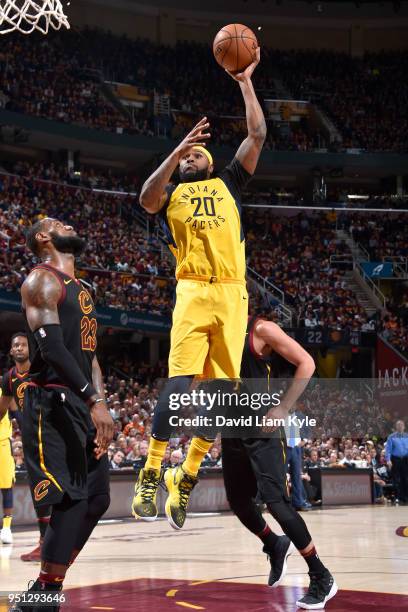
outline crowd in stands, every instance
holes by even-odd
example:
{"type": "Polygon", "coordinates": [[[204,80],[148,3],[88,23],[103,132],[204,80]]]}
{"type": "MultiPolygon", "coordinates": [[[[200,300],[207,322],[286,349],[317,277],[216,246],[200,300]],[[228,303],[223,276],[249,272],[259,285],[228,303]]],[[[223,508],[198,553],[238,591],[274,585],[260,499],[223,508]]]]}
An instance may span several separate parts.
{"type": "Polygon", "coordinates": [[[354,241],[362,245],[368,253],[371,261],[380,262],[387,257],[400,257],[402,261],[408,257],[408,232],[406,222],[406,215],[402,213],[398,214],[392,213],[377,215],[373,214],[369,215],[356,213],[345,216],[344,223],[354,241]]]}
{"type": "MultiPolygon", "coordinates": [[[[337,188],[329,187],[325,201],[313,202],[311,198],[306,198],[305,193],[295,187],[282,187],[266,190],[246,191],[243,196],[243,202],[253,204],[272,205],[277,207],[286,205],[302,207],[314,205],[323,206],[329,209],[334,209],[344,208],[348,213],[338,212],[338,226],[340,229],[349,227],[350,222],[349,217],[353,209],[368,209],[372,208],[377,209],[391,210],[408,209],[408,196],[398,196],[387,194],[366,195],[366,190],[350,187],[347,191],[343,189],[337,188]],[[351,190],[353,193],[354,197],[348,198],[351,190]]],[[[360,217],[364,226],[369,211],[360,217]]]]}
{"type": "Polygon", "coordinates": [[[343,270],[330,264],[330,255],[335,254],[349,253],[347,245],[337,238],[335,231],[335,217],[330,213],[326,215],[319,214],[309,215],[302,213],[292,216],[275,216],[269,211],[247,208],[245,213],[244,220],[246,231],[247,251],[251,265],[263,276],[284,292],[286,304],[294,309],[300,326],[312,328],[325,327],[369,331],[374,329],[357,298],[347,286],[343,270]]]}
{"type": "MultiPolygon", "coordinates": [[[[0,262],[1,277],[0,287],[7,290],[18,289],[33,264],[32,257],[26,250],[24,244],[24,230],[29,223],[45,215],[62,218],[74,226],[79,233],[87,238],[87,248],[81,259],[82,274],[93,285],[97,304],[169,316],[173,302],[174,286],[171,260],[161,254],[164,248],[154,236],[147,238],[144,230],[133,216],[136,198],[96,192],[59,183],[40,180],[33,176],[26,177],[0,174],[0,238],[3,247],[0,262]]],[[[285,292],[288,305],[295,308],[305,325],[345,325],[352,315],[364,316],[354,299],[342,283],[341,276],[328,266],[328,255],[343,246],[337,244],[327,228],[325,237],[316,235],[317,242],[308,244],[310,222],[317,231],[319,221],[296,217],[296,223],[279,218],[254,213],[248,208],[244,221],[248,231],[247,237],[248,251],[251,265],[285,292]],[[289,266],[285,267],[282,258],[283,248],[289,257],[289,266]],[[317,278],[317,261],[320,267],[319,282],[317,278]],[[298,238],[305,235],[303,243],[298,238]]],[[[255,291],[253,308],[256,312],[272,306],[266,294],[255,291]]],[[[361,323],[360,319],[355,319],[354,328],[361,323]]]]}
{"type": "Polygon", "coordinates": [[[92,191],[58,183],[46,182],[33,177],[25,178],[14,175],[0,174],[0,288],[10,291],[17,290],[34,264],[34,259],[25,249],[24,229],[31,223],[44,216],[60,218],[73,225],[80,235],[87,239],[87,248],[82,258],[79,275],[89,280],[93,286],[97,304],[154,314],[169,315],[172,307],[174,284],[170,259],[161,255],[164,248],[152,234],[148,239],[146,232],[134,219],[135,198],[92,191]]]}
{"type": "MultiPolygon", "coordinates": [[[[86,29],[49,35],[46,40],[40,36],[19,36],[7,37],[0,53],[0,90],[7,109],[74,124],[112,131],[154,135],[161,120],[153,116],[153,104],[148,104],[135,119],[108,94],[104,81],[116,81],[137,86],[139,92],[152,98],[154,92],[169,95],[171,107],[192,121],[205,113],[213,123],[213,141],[235,147],[243,137],[244,123],[235,119],[244,115],[242,97],[236,83],[222,72],[214,60],[210,46],[180,41],[174,47],[158,45],[146,40],[132,40],[99,30],[86,29]],[[222,84],[214,95],[214,84],[222,80],[222,84]]],[[[391,52],[367,55],[362,59],[328,51],[278,51],[264,48],[262,61],[256,72],[256,87],[267,97],[269,92],[274,96],[274,78],[279,76],[296,99],[316,100],[334,121],[342,134],[344,147],[359,147],[372,151],[406,151],[405,134],[408,128],[405,110],[408,100],[408,88],[405,77],[408,59],[407,52],[391,52]]],[[[322,135],[313,131],[306,123],[290,127],[286,134],[280,130],[279,123],[270,123],[266,149],[308,150],[322,145],[322,135]]],[[[164,122],[164,135],[178,137],[183,121],[175,115],[164,122]]]]}
{"type": "MultiPolygon", "coordinates": [[[[354,241],[365,249],[371,261],[380,263],[387,259],[397,266],[400,274],[408,273],[408,233],[406,229],[406,219],[404,214],[390,213],[379,216],[356,213],[345,217],[342,224],[347,229],[354,241]]],[[[405,293],[397,297],[389,297],[387,301],[387,307],[381,314],[378,327],[382,331],[382,335],[398,350],[403,353],[408,353],[408,295],[405,293]]]]}
{"type": "Polygon", "coordinates": [[[40,179],[75,186],[79,186],[91,189],[96,189],[123,192],[134,193],[140,189],[140,178],[134,175],[118,174],[113,174],[110,168],[105,171],[95,169],[83,166],[78,169],[69,171],[66,164],[57,164],[45,162],[31,163],[20,161],[14,163],[4,162],[1,165],[3,169],[11,174],[16,174],[31,179],[40,179]]]}
{"type": "Polygon", "coordinates": [[[405,293],[399,301],[390,300],[387,304],[387,308],[381,317],[379,328],[384,338],[396,349],[400,352],[408,356],[408,297],[405,293]]]}
{"type": "MultiPolygon", "coordinates": [[[[288,127],[284,130],[280,130],[280,125],[267,119],[267,134],[264,146],[264,150],[307,151],[318,147],[319,143],[316,136],[308,131],[308,127],[305,121],[288,127]]],[[[210,142],[224,146],[229,146],[237,149],[248,132],[242,109],[240,115],[236,117],[217,117],[210,111],[205,113],[209,116],[211,138],[210,142]]],[[[196,112],[184,112],[172,111],[173,124],[169,135],[175,140],[180,140],[187,132],[191,130],[200,117],[196,112]]]]}
{"type": "Polygon", "coordinates": [[[345,436],[338,438],[325,436],[321,438],[307,441],[304,447],[303,454],[304,458],[302,472],[302,478],[308,501],[315,505],[321,505],[322,496],[321,489],[321,481],[317,474],[319,468],[350,469],[371,468],[373,472],[373,496],[376,503],[383,503],[387,500],[392,501],[393,484],[390,471],[387,465],[384,442],[382,439],[374,441],[367,438],[367,436],[358,439],[345,436]]]}
{"type": "Polygon", "coordinates": [[[407,144],[405,136],[408,126],[408,120],[404,111],[408,103],[408,86],[405,78],[408,62],[408,54],[404,51],[389,51],[376,54],[366,54],[362,59],[345,54],[319,50],[317,51],[294,51],[288,52],[270,51],[269,56],[291,93],[298,99],[314,100],[325,110],[335,123],[343,138],[343,146],[349,148],[361,148],[371,151],[388,151],[407,152],[407,144]]]}
{"type": "Polygon", "coordinates": [[[130,121],[125,114],[117,110],[103,95],[97,78],[86,73],[79,48],[76,53],[68,44],[69,38],[53,37],[52,41],[38,37],[12,36],[3,41],[0,57],[1,91],[9,100],[5,106],[9,110],[56,120],[67,123],[112,131],[122,128],[130,127],[130,121]]]}
{"type": "MultiPolygon", "coordinates": [[[[92,285],[97,304],[111,307],[169,316],[173,305],[174,293],[173,265],[167,250],[154,233],[147,234],[134,215],[137,208],[137,196],[123,195],[83,188],[71,184],[63,168],[45,164],[30,165],[21,161],[10,169],[17,174],[0,174],[0,239],[2,250],[0,257],[0,287],[9,291],[16,290],[34,264],[32,256],[25,250],[24,231],[29,224],[45,215],[61,218],[75,226],[76,230],[87,239],[87,247],[79,266],[79,274],[92,285]]],[[[335,236],[336,215],[332,213],[313,215],[301,213],[292,217],[278,216],[264,209],[245,208],[243,220],[246,233],[248,265],[284,292],[286,305],[293,309],[296,324],[306,327],[325,327],[369,331],[373,329],[373,325],[347,285],[343,271],[330,263],[330,255],[349,253],[345,244],[335,236]]],[[[279,318],[276,301],[252,283],[252,311],[279,318]]],[[[92,170],[83,170],[84,182],[92,178],[92,183],[120,190],[130,185],[137,186],[137,178],[114,179],[110,174],[101,175],[92,170]]]]}

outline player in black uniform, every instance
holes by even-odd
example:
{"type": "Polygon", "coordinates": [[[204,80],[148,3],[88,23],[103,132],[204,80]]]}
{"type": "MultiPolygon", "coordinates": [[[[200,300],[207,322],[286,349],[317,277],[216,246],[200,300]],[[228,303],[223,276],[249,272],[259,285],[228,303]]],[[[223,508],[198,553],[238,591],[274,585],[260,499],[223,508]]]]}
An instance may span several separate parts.
{"type": "MultiPolygon", "coordinates": [[[[52,505],[51,517],[42,546],[40,575],[30,590],[60,590],[68,567],[85,544],[98,521],[109,506],[109,475],[106,451],[113,434],[113,422],[106,405],[101,371],[96,357],[97,331],[96,311],[91,296],[81,282],[75,278],[74,260],[83,250],[86,242],[78,236],[72,227],[54,219],[46,218],[32,225],[27,235],[27,246],[42,262],[29,274],[21,289],[23,310],[28,324],[31,362],[29,383],[24,399],[23,442],[27,469],[35,505],[52,505]]],[[[35,612],[50,609],[37,606],[35,612]]]]}
{"type": "Polygon", "coordinates": [[[3,377],[0,396],[0,484],[3,500],[3,528],[0,533],[0,538],[3,543],[12,543],[11,523],[13,508],[13,485],[15,478],[15,467],[14,458],[12,453],[11,440],[12,427],[9,418],[17,420],[21,432],[21,418],[22,414],[20,410],[24,389],[26,385],[29,365],[27,335],[22,332],[13,335],[11,341],[10,355],[15,364],[3,377]],[[4,483],[8,481],[11,486],[4,487],[4,483]]]}
{"type": "MultiPolygon", "coordinates": [[[[28,341],[26,332],[16,332],[11,339],[10,355],[16,364],[4,375],[2,383],[2,397],[0,400],[0,416],[2,412],[2,408],[9,409],[10,417],[16,419],[18,423],[20,431],[22,431],[24,392],[29,381],[29,370],[30,366],[28,341]]],[[[21,561],[41,561],[41,546],[50,517],[51,510],[50,506],[46,505],[35,508],[40,535],[39,544],[31,551],[20,556],[21,561]]]]}
{"type": "MultiPolygon", "coordinates": [[[[261,539],[271,564],[269,586],[276,587],[280,584],[286,572],[287,558],[296,547],[309,566],[310,585],[307,594],[295,604],[303,609],[320,609],[337,593],[337,586],[329,571],[320,560],[303,518],[298,514],[289,501],[286,478],[286,438],[283,428],[270,437],[236,439],[222,438],[222,465],[227,497],[232,510],[246,527],[261,539]],[[255,502],[258,493],[272,515],[279,524],[286,535],[278,536],[271,531],[255,502]]],[[[257,392],[263,381],[267,384],[272,372],[272,357],[275,353],[294,365],[296,369],[293,382],[276,410],[272,410],[268,417],[286,417],[285,405],[290,408],[305,388],[315,369],[314,361],[307,352],[275,323],[251,317],[248,322],[246,339],[241,364],[241,379],[244,385],[251,388],[251,379],[257,379],[257,392]]]]}

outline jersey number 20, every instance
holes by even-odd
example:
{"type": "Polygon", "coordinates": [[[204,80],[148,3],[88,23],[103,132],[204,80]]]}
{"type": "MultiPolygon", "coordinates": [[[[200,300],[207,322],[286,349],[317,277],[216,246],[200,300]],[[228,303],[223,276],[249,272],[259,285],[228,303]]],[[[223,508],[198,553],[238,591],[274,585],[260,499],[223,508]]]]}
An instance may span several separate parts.
{"type": "Polygon", "coordinates": [[[215,216],[216,214],[215,210],[214,197],[205,197],[201,198],[199,197],[191,198],[191,204],[197,205],[195,209],[192,216],[197,217],[204,216],[204,212],[200,212],[204,205],[205,214],[208,216],[215,216]]]}

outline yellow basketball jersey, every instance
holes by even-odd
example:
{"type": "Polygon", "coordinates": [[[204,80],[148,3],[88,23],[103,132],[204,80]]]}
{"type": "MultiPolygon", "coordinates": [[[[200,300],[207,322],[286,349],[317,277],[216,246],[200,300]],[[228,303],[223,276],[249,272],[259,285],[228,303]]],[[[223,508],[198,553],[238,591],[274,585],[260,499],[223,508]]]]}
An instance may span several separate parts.
{"type": "Polygon", "coordinates": [[[166,232],[170,249],[176,258],[176,279],[181,278],[186,274],[230,279],[245,280],[245,245],[241,219],[241,208],[240,201],[241,191],[250,176],[235,158],[232,163],[216,178],[200,181],[180,184],[170,193],[168,203],[161,213],[162,225],[166,232]]]}
{"type": "MultiPolygon", "coordinates": [[[[8,411],[1,420],[0,418],[0,441],[7,439],[12,437],[12,426],[8,413],[8,411]]],[[[2,393],[0,388],[0,398],[2,393]]]]}

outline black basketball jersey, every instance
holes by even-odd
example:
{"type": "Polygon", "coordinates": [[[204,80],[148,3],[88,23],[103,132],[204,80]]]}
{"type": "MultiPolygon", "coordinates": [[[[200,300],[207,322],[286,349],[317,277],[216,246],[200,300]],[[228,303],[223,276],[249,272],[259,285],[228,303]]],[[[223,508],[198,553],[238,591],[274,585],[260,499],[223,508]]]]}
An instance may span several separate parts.
{"type": "Polygon", "coordinates": [[[23,409],[24,391],[29,381],[29,372],[18,373],[16,367],[14,366],[3,376],[2,387],[2,394],[6,397],[13,397],[17,407],[21,410],[23,409]]]}
{"type": "Polygon", "coordinates": [[[271,367],[272,359],[269,355],[267,357],[260,355],[255,351],[253,343],[253,336],[255,324],[261,319],[255,316],[250,316],[248,319],[246,336],[242,358],[240,375],[242,380],[249,379],[264,379],[269,380],[271,373],[271,367]]]}
{"type": "Polygon", "coordinates": [[[255,350],[253,342],[253,335],[255,326],[257,322],[263,319],[260,317],[253,316],[248,318],[247,330],[241,365],[241,379],[265,379],[268,381],[273,377],[274,379],[281,378],[291,378],[295,370],[294,366],[273,350],[268,356],[259,355],[255,350]]]}
{"type": "MultiPolygon", "coordinates": [[[[62,292],[58,307],[58,313],[65,346],[72,355],[89,383],[92,383],[92,363],[97,344],[97,323],[95,306],[89,292],[79,280],[68,275],[47,264],[40,264],[34,269],[44,269],[52,273],[58,280],[61,286],[62,292]]],[[[30,371],[30,379],[35,383],[42,386],[47,385],[64,385],[56,373],[43,359],[33,333],[29,329],[27,324],[29,341],[31,366],[30,371]]]]}

